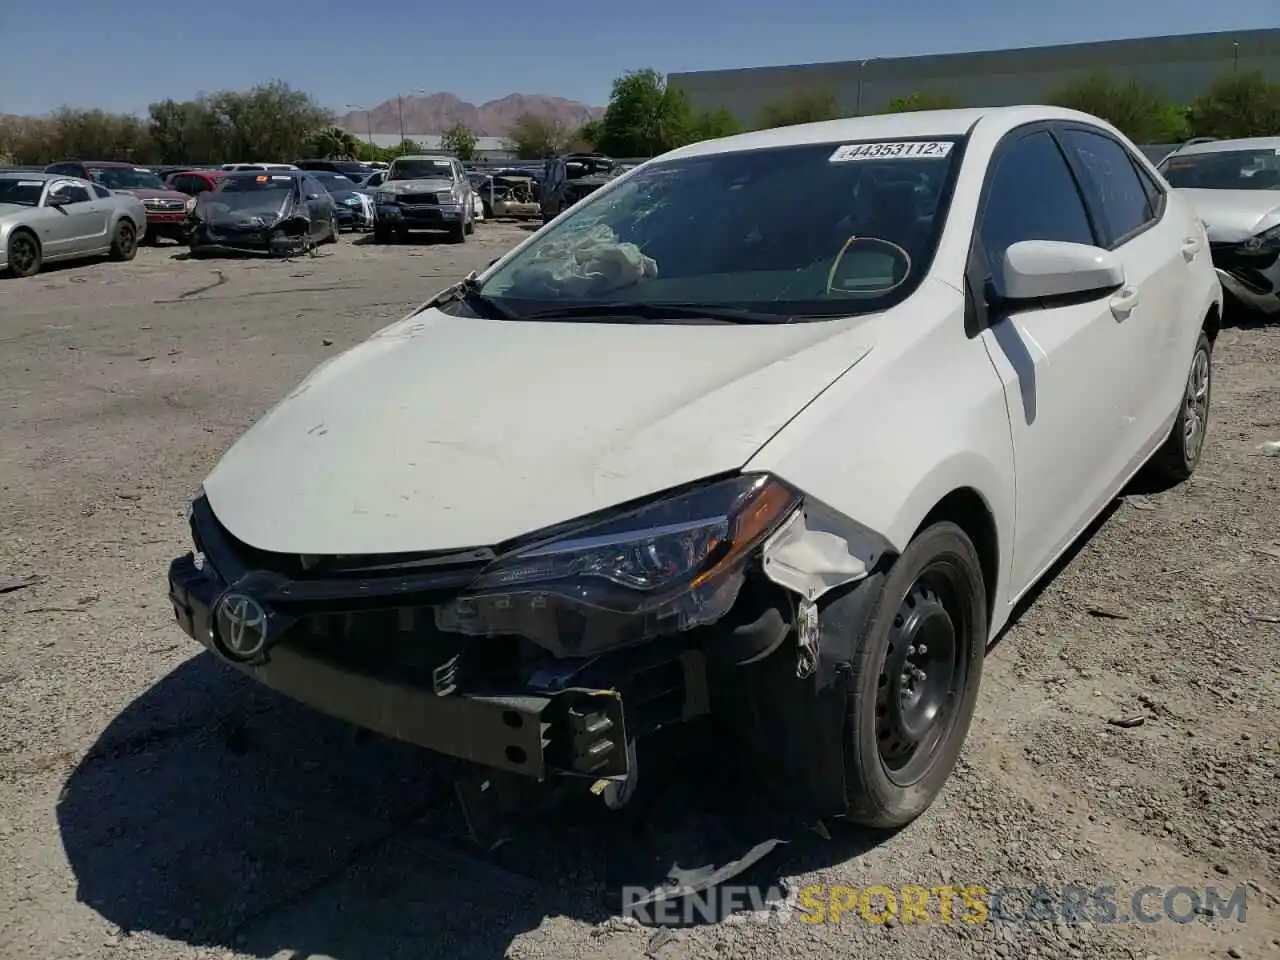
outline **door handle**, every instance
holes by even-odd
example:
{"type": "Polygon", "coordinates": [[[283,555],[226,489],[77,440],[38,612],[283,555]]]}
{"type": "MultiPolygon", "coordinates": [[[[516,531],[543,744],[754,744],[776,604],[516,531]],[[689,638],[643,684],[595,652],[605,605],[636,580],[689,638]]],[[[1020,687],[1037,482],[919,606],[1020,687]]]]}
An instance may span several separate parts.
{"type": "Polygon", "coordinates": [[[1183,240],[1182,251],[1184,259],[1188,262],[1192,261],[1201,250],[1202,246],[1201,241],[1197,238],[1191,237],[1183,240]]]}
{"type": "Polygon", "coordinates": [[[1110,307],[1115,317],[1122,321],[1128,318],[1136,307],[1139,299],[1138,290],[1127,286],[1110,299],[1110,307]]]}

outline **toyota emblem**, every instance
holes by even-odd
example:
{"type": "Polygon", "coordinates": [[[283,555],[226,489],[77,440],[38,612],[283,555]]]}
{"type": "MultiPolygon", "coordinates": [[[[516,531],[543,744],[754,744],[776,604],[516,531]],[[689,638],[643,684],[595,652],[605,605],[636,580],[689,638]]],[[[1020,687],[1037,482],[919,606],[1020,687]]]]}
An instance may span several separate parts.
{"type": "Polygon", "coordinates": [[[234,660],[251,661],[263,652],[268,638],[268,619],[266,611],[256,600],[243,594],[230,593],[223,596],[217,605],[217,639],[225,654],[234,660]]]}

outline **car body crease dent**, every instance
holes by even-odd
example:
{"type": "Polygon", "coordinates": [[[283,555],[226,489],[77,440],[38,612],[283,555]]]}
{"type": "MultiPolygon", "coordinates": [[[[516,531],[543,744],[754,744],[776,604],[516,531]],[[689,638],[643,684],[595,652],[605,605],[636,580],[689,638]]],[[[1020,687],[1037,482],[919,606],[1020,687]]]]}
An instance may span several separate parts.
{"type": "Polygon", "coordinates": [[[767,577],[775,583],[799,595],[803,600],[813,603],[834,588],[865,578],[890,548],[887,542],[870,531],[863,531],[817,504],[808,501],[804,507],[793,514],[765,543],[763,550],[763,568],[767,577]]]}

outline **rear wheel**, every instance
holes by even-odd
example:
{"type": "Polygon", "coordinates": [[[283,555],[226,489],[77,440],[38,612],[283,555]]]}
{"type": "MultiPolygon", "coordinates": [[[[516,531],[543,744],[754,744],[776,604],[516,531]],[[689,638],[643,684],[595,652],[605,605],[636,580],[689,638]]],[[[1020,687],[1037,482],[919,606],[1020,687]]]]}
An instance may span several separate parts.
{"type": "Polygon", "coordinates": [[[137,232],[132,222],[126,219],[121,219],[116,227],[110,250],[110,258],[117,261],[128,261],[135,258],[137,250],[137,232]]]}
{"type": "Polygon", "coordinates": [[[1148,463],[1148,471],[1154,478],[1170,483],[1180,483],[1190,478],[1195,471],[1202,453],[1208,424],[1212,382],[1212,346],[1206,333],[1201,330],[1185,384],[1182,399],[1171,431],[1164,443],[1148,463]]]}
{"type": "MultiPolygon", "coordinates": [[[[855,641],[844,734],[846,819],[872,828],[895,828],[912,821],[929,807],[951,774],[966,737],[976,703],[985,653],[988,619],[981,563],[971,540],[958,525],[941,521],[919,533],[884,577],[874,604],[851,593],[834,601],[832,607],[847,602],[868,613],[855,641]]],[[[823,612],[834,623],[849,623],[840,609],[823,612]]]]}
{"type": "Polygon", "coordinates": [[[9,240],[7,252],[8,273],[15,277],[32,277],[40,271],[42,263],[42,255],[39,243],[34,234],[26,230],[14,231],[9,240]]]}

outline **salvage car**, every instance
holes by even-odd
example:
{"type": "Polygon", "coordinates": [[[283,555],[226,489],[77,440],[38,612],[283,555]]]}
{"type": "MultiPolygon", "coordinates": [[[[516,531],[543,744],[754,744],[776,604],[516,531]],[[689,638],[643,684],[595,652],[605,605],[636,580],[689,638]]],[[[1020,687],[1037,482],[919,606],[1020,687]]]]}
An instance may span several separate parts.
{"type": "Polygon", "coordinates": [[[41,172],[0,173],[0,274],[24,278],[38,274],[44,263],[106,255],[119,262],[135,259],[138,240],[147,230],[147,211],[140,199],[130,194],[115,194],[98,183],[41,172]]]}
{"type": "Polygon", "coordinates": [[[374,233],[376,242],[387,243],[393,238],[404,242],[413,230],[446,231],[454,242],[463,243],[473,231],[475,222],[471,184],[459,160],[445,154],[399,156],[392,162],[385,179],[375,193],[376,215],[374,233]]]}
{"type": "Polygon", "coordinates": [[[214,191],[200,194],[191,215],[189,226],[189,245],[193,257],[219,252],[261,253],[276,256],[290,256],[314,250],[316,244],[337,242],[339,235],[337,204],[323,186],[306,171],[283,171],[270,173],[230,172],[214,191]]]}
{"type": "Polygon", "coordinates": [[[1169,183],[1186,195],[1207,227],[1212,257],[1224,288],[1237,303],[1267,316],[1280,315],[1280,136],[1263,138],[1201,141],[1184,146],[1163,160],[1160,169],[1169,183]]]}
{"type": "Polygon", "coordinates": [[[1121,132],[1088,114],[1051,107],[1009,107],[863,117],[763,131],[681,147],[612,182],[495,262],[316,370],[224,453],[189,509],[194,549],[171,563],[169,593],[180,628],[243,673],[322,711],[466,762],[490,783],[560,784],[622,803],[634,787],[653,730],[712,714],[782,798],[807,812],[887,829],[924,812],[949,776],[970,727],[986,651],[1020,601],[1142,467],[1169,483],[1190,477],[1202,455],[1222,294],[1196,214],[1121,132]]]}
{"type": "Polygon", "coordinates": [[[169,174],[165,180],[165,185],[169,188],[190,197],[195,197],[202,193],[214,190],[226,176],[226,172],[218,171],[189,169],[169,174]]]}
{"type": "Polygon", "coordinates": [[[372,197],[358,190],[356,183],[345,175],[316,170],[311,173],[315,180],[321,184],[335,201],[337,218],[340,229],[368,231],[373,228],[375,217],[375,210],[372,197]]]}
{"type": "Polygon", "coordinates": [[[57,162],[46,167],[45,172],[87,179],[100,184],[114,192],[129,193],[141,199],[147,211],[147,231],[142,237],[144,242],[165,238],[184,243],[184,222],[195,202],[190,197],[166,186],[159,176],[149,168],[113,161],[85,161],[73,160],[57,162]]]}
{"type": "Polygon", "coordinates": [[[582,198],[600,188],[614,177],[614,161],[602,154],[571,154],[546,161],[539,193],[540,213],[545,223],[549,222],[582,198]]]}
{"type": "Polygon", "coordinates": [[[541,214],[541,205],[538,199],[538,186],[534,178],[520,172],[500,171],[494,173],[480,194],[490,218],[503,218],[525,220],[538,218],[541,214]]]}

